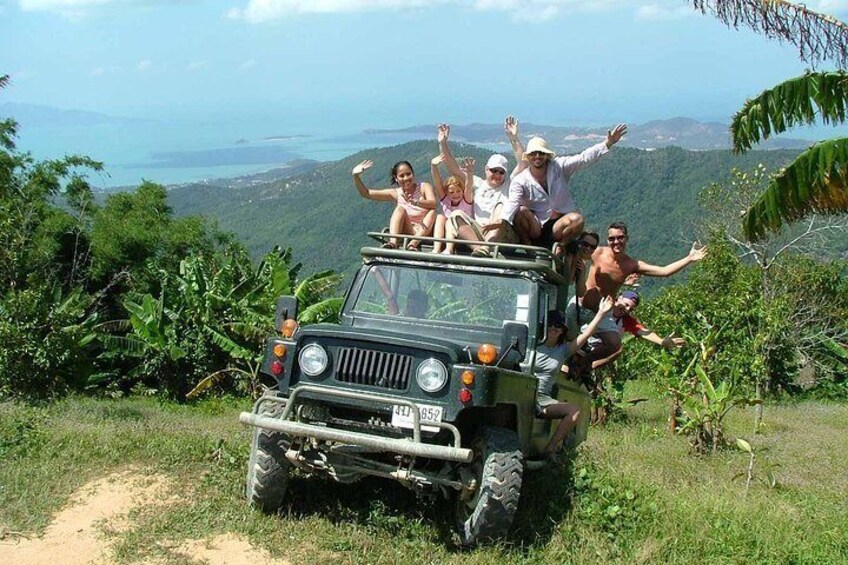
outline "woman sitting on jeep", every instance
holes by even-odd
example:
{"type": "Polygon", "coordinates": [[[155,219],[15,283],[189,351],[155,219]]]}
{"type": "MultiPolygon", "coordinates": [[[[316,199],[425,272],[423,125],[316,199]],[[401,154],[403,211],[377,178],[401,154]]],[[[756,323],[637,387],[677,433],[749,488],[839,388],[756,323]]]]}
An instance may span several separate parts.
{"type": "Polygon", "coordinates": [[[536,410],[536,418],[560,421],[556,431],[549,441],[545,451],[548,459],[558,463],[557,453],[563,440],[576,425],[579,418],[579,408],[573,403],[559,401],[551,395],[556,376],[562,369],[563,364],[579,349],[583,346],[594,332],[601,319],[612,309],[613,301],[607,296],[601,302],[595,316],[584,328],[580,335],[570,342],[565,343],[566,329],[565,315],[555,309],[548,312],[547,332],[545,341],[537,347],[534,373],[537,379],[536,410]]]}
{"type": "MultiPolygon", "coordinates": [[[[410,163],[406,161],[400,161],[393,166],[391,172],[391,181],[395,188],[373,189],[366,186],[361,179],[362,173],[373,166],[372,160],[365,160],[353,168],[352,173],[355,186],[362,197],[373,200],[395,202],[396,206],[389,223],[390,234],[421,236],[428,236],[432,234],[436,215],[436,199],[433,187],[428,182],[418,182],[410,163]]],[[[420,240],[412,240],[405,246],[409,250],[419,251],[420,240]]],[[[393,238],[382,246],[388,248],[398,248],[398,238],[393,238]]]]}

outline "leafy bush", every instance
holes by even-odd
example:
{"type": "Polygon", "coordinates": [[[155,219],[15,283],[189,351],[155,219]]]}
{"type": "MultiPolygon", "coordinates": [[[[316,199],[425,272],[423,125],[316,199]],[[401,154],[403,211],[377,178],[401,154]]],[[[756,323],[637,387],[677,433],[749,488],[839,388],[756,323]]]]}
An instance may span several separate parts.
{"type": "Polygon", "coordinates": [[[87,347],[94,337],[93,328],[97,316],[88,313],[93,299],[78,289],[65,293],[61,288],[42,285],[34,288],[10,291],[0,301],[0,364],[0,397],[17,397],[27,399],[53,397],[79,386],[81,377],[89,370],[89,357],[87,347]]]}

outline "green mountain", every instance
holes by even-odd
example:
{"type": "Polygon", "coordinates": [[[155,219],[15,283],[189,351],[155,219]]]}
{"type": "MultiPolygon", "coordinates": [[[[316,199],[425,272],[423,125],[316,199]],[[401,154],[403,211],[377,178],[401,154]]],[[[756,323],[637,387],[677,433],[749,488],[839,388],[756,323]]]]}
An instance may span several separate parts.
{"type": "MultiPolygon", "coordinates": [[[[293,247],[296,257],[308,270],[329,268],[350,273],[359,263],[359,249],[371,240],[364,235],[368,231],[380,231],[388,222],[392,209],[392,204],[368,201],[360,197],[351,180],[351,168],[364,159],[371,159],[375,165],[362,177],[370,187],[388,187],[391,166],[400,159],[409,160],[420,178],[429,179],[429,161],[435,155],[436,143],[431,141],[417,141],[386,148],[363,151],[338,161],[318,165],[306,172],[268,182],[227,186],[187,185],[169,191],[170,203],[178,214],[205,214],[217,217],[220,227],[234,232],[257,256],[276,244],[293,247]]],[[[689,249],[698,215],[697,195],[707,184],[729,178],[732,167],[748,170],[763,162],[771,171],[788,163],[798,152],[790,150],[752,152],[739,156],[723,150],[694,152],[674,147],[651,151],[616,147],[608,156],[574,176],[571,189],[591,228],[604,234],[607,224],[619,220],[628,223],[631,235],[629,249],[632,255],[653,263],[662,264],[683,256],[689,249]]],[[[454,155],[475,157],[481,171],[491,151],[470,145],[453,144],[454,155]]]]}

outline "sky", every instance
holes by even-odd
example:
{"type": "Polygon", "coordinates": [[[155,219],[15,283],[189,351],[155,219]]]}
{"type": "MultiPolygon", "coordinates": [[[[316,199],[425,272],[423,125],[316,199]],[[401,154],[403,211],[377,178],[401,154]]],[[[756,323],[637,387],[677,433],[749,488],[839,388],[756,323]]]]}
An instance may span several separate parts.
{"type": "MultiPolygon", "coordinates": [[[[225,116],[297,116],[309,120],[369,127],[396,127],[444,121],[456,123],[498,122],[511,113],[524,121],[554,125],[595,125],[622,121],[637,122],[679,116],[727,122],[747,97],[805,70],[793,47],[773,42],[748,30],[733,30],[695,10],[683,0],[19,0],[0,0],[0,74],[11,74],[11,85],[0,94],[0,102],[18,102],[141,118],[188,117],[213,120],[225,116]]],[[[807,1],[806,5],[844,19],[848,16],[848,0],[807,1]]]]}

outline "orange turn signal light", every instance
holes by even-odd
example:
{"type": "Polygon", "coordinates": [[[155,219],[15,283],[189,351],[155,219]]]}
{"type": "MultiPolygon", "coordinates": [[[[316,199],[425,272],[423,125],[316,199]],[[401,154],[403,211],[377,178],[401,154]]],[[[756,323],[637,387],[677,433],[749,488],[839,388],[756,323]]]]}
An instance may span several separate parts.
{"type": "Polygon", "coordinates": [[[461,380],[464,385],[469,386],[473,385],[475,378],[475,373],[469,370],[465,370],[461,376],[461,380]]]}
{"type": "Polygon", "coordinates": [[[273,352],[275,356],[281,359],[285,357],[287,350],[286,346],[283,344],[276,344],[273,349],[273,352]]]}
{"type": "Polygon", "coordinates": [[[490,344],[483,344],[478,347],[477,355],[480,362],[486,365],[492,364],[496,360],[497,350],[494,345],[490,344]]]}
{"type": "Polygon", "coordinates": [[[296,320],[292,319],[286,319],[282,324],[280,330],[283,337],[287,338],[291,338],[298,326],[296,320]]]}

